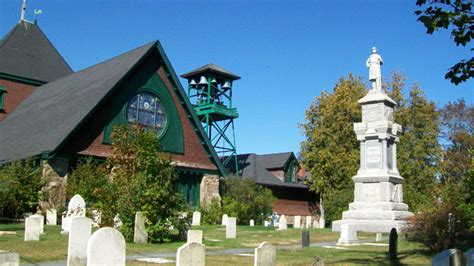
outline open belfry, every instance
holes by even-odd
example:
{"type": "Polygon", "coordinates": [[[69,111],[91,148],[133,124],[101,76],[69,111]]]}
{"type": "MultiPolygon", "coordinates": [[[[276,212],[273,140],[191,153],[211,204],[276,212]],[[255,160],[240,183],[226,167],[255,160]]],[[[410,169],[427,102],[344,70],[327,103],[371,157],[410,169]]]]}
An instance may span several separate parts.
{"type": "Polygon", "coordinates": [[[350,203],[348,211],[343,212],[342,220],[332,222],[332,231],[341,231],[341,224],[353,224],[357,231],[368,232],[389,232],[393,228],[400,230],[406,223],[405,219],[413,215],[408,209],[408,205],[403,202],[403,188],[404,178],[400,176],[397,166],[397,143],[403,127],[394,121],[394,110],[396,103],[381,88],[381,76],[380,65],[384,62],[373,47],[373,53],[366,62],[370,72],[369,78],[372,83],[372,88],[367,95],[358,101],[362,108],[362,122],[354,124],[354,130],[360,143],[360,167],[356,175],[352,178],[355,184],[354,195],[354,202],[350,203]]]}

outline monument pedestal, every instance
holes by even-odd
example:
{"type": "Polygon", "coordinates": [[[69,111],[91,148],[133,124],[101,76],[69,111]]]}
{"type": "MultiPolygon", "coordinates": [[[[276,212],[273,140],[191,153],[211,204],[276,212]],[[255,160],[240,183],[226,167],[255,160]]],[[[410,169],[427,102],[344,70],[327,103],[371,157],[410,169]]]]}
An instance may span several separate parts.
{"type": "Polygon", "coordinates": [[[340,231],[343,224],[352,224],[357,231],[381,233],[388,232],[393,228],[400,230],[406,225],[405,219],[413,215],[408,209],[408,205],[403,202],[403,188],[404,178],[400,176],[396,166],[396,145],[399,140],[398,136],[401,132],[401,125],[394,123],[393,110],[396,103],[380,90],[372,90],[358,102],[362,105],[362,123],[354,123],[354,130],[360,143],[360,168],[353,180],[355,184],[354,197],[354,202],[350,203],[348,211],[343,212],[342,220],[333,222],[332,231],[340,231]]]}

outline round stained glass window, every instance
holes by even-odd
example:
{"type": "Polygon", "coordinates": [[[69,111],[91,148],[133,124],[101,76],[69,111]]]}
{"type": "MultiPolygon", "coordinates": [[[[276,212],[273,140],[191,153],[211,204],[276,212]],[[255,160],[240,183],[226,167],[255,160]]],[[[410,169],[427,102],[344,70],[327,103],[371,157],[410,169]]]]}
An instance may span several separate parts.
{"type": "Polygon", "coordinates": [[[164,111],[163,105],[159,99],[156,95],[150,93],[144,92],[145,93],[140,93],[134,96],[128,105],[127,112],[127,119],[129,123],[137,123],[146,126],[147,128],[151,128],[156,129],[159,136],[162,132],[166,124],[166,115],[164,111]]]}

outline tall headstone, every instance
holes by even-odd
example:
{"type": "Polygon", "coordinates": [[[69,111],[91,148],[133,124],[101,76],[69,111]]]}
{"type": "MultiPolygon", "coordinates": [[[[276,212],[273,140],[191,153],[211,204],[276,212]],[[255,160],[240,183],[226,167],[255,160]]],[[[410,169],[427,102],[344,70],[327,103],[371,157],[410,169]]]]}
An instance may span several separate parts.
{"type": "Polygon", "coordinates": [[[44,230],[45,218],[43,215],[39,214],[35,214],[30,216],[31,217],[33,217],[41,220],[40,227],[40,234],[44,234],[44,230]]]}
{"type": "Polygon", "coordinates": [[[236,217],[228,217],[226,228],[226,238],[236,238],[236,217]]]}
{"type": "Polygon", "coordinates": [[[263,242],[256,248],[255,249],[254,262],[254,266],[271,266],[276,265],[276,248],[269,243],[267,242],[263,242]]]}
{"type": "Polygon", "coordinates": [[[380,65],[375,62],[374,56],[371,65],[371,80],[374,85],[367,95],[358,101],[362,108],[362,123],[354,123],[354,130],[360,145],[360,167],[356,175],[352,178],[355,184],[354,195],[354,202],[350,203],[348,211],[343,212],[342,219],[332,223],[332,231],[341,231],[341,225],[349,223],[355,225],[358,231],[379,233],[380,232],[389,232],[393,227],[400,231],[406,224],[405,219],[413,215],[408,209],[408,205],[403,202],[403,186],[405,179],[401,177],[397,168],[397,145],[402,126],[394,122],[394,108],[397,104],[379,87],[380,76],[373,73],[380,73],[380,65]]]}
{"type": "Polygon", "coordinates": [[[24,241],[39,241],[40,236],[41,232],[41,224],[43,221],[42,219],[36,216],[32,215],[25,219],[25,228],[24,241]]]}
{"type": "Polygon", "coordinates": [[[352,224],[343,224],[341,227],[340,237],[338,241],[338,244],[346,245],[359,243],[358,242],[356,226],[352,224]]]}
{"type": "Polygon", "coordinates": [[[249,222],[249,226],[253,227],[255,224],[254,220],[252,218],[249,222]]]}
{"type": "Polygon", "coordinates": [[[308,230],[303,230],[302,233],[302,247],[308,247],[310,244],[310,235],[308,230]]]}
{"type": "Polygon", "coordinates": [[[466,257],[462,251],[457,249],[449,249],[441,252],[436,255],[432,260],[432,266],[460,266],[469,265],[471,264],[466,264],[466,257]]]}
{"type": "Polygon", "coordinates": [[[306,228],[311,228],[312,224],[312,216],[306,216],[306,228]]]}
{"type": "Polygon", "coordinates": [[[383,239],[383,234],[381,233],[376,233],[376,242],[381,242],[383,239]]]}
{"type": "Polygon", "coordinates": [[[57,225],[57,210],[55,209],[48,209],[46,212],[46,225],[57,225]]]}
{"type": "Polygon", "coordinates": [[[389,259],[390,261],[394,261],[397,260],[398,246],[398,237],[397,230],[394,228],[392,228],[390,232],[389,239],[389,259]]]}
{"type": "Polygon", "coordinates": [[[19,266],[20,264],[19,253],[11,252],[4,250],[0,250],[0,266],[19,266]]]}
{"type": "Polygon", "coordinates": [[[187,243],[182,246],[177,250],[176,261],[176,265],[179,266],[204,266],[205,264],[205,249],[204,245],[194,242],[190,242],[192,243],[187,243]]]}
{"type": "Polygon", "coordinates": [[[108,227],[103,227],[94,232],[90,238],[87,244],[87,266],[100,265],[113,265],[120,266],[125,265],[126,257],[126,247],[125,240],[122,234],[116,229],[108,227]]]}
{"type": "Polygon", "coordinates": [[[301,228],[301,216],[299,215],[295,216],[294,217],[294,223],[293,227],[296,228],[301,228]]]}
{"type": "Polygon", "coordinates": [[[222,217],[221,225],[226,226],[227,225],[228,215],[226,214],[225,213],[222,217]]]}
{"type": "Polygon", "coordinates": [[[69,233],[68,245],[67,266],[79,266],[86,265],[87,259],[87,245],[89,238],[91,235],[92,224],[92,220],[86,217],[76,217],[71,220],[71,229],[69,233]]]}
{"type": "Polygon", "coordinates": [[[68,208],[66,213],[62,220],[62,228],[65,232],[69,232],[70,230],[70,224],[72,219],[76,217],[85,217],[86,209],[86,205],[84,200],[79,194],[75,194],[70,200],[68,204],[68,208]]]}
{"type": "Polygon", "coordinates": [[[319,223],[317,220],[314,220],[313,223],[312,227],[313,225],[313,228],[320,228],[319,223]]]}
{"type": "Polygon", "coordinates": [[[281,230],[287,230],[287,220],[285,216],[286,215],[281,215],[279,221],[278,225],[279,223],[278,229],[281,230]]]}
{"type": "Polygon", "coordinates": [[[134,231],[134,243],[147,243],[148,241],[148,234],[145,227],[145,220],[146,218],[143,212],[136,212],[135,218],[134,231]]]}
{"type": "Polygon", "coordinates": [[[201,214],[199,211],[195,211],[194,213],[193,211],[192,221],[192,225],[195,226],[200,226],[201,214]]]}
{"type": "Polygon", "coordinates": [[[467,261],[467,265],[472,266],[470,265],[474,265],[474,248],[471,248],[465,252],[465,254],[467,261]]]}
{"type": "Polygon", "coordinates": [[[195,242],[196,243],[202,244],[202,237],[203,233],[202,230],[188,230],[187,233],[187,243],[195,242]]]}

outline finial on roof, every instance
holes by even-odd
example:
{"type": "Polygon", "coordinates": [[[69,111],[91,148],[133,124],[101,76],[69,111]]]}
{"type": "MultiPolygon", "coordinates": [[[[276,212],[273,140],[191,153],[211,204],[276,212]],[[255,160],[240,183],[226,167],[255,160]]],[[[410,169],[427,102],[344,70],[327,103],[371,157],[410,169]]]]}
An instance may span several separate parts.
{"type": "Polygon", "coordinates": [[[21,11],[20,21],[25,21],[26,5],[26,0],[23,0],[21,11]]]}

